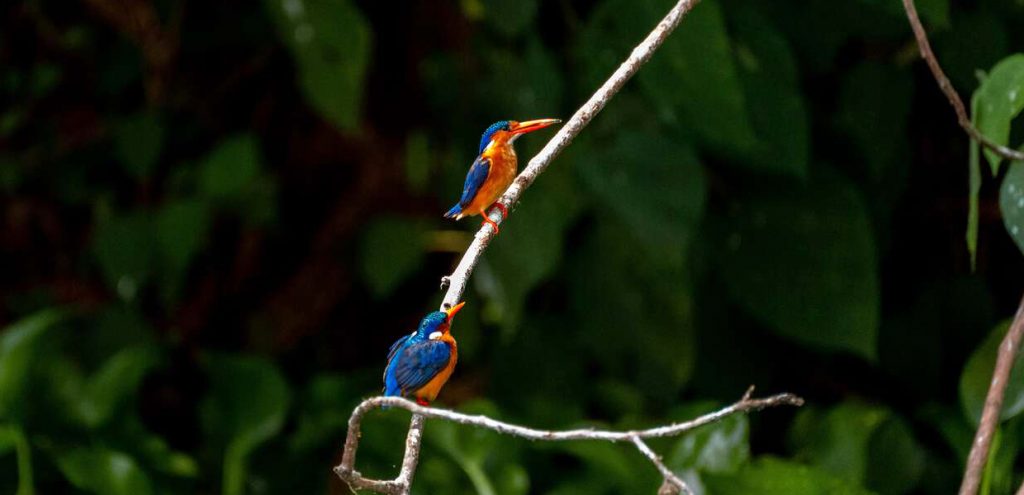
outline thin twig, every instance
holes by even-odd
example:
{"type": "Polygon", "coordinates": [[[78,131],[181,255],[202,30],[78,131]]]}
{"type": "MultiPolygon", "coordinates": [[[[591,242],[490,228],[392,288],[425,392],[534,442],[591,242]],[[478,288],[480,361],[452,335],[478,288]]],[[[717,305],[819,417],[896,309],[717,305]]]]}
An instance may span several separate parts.
{"type": "Polygon", "coordinates": [[[659,490],[658,494],[669,493],[688,495],[692,493],[686,483],[678,477],[663,462],[660,456],[656,453],[638,436],[633,436],[631,439],[639,451],[650,460],[661,473],[664,479],[664,483],[659,490]]]}
{"type": "MultiPolygon", "coordinates": [[[[445,409],[421,406],[404,398],[379,396],[366,399],[355,408],[350,419],[342,461],[333,471],[354,489],[368,489],[387,494],[397,494],[406,493],[411,483],[411,476],[419,456],[419,433],[413,434],[422,428],[410,428],[405,461],[400,476],[394,480],[381,481],[364,478],[355,468],[356,452],[361,434],[360,429],[363,417],[371,410],[382,406],[402,408],[413,413],[413,424],[422,423],[423,418],[430,418],[483,428],[502,434],[534,441],[559,441],[590,440],[620,442],[643,443],[641,439],[677,436],[703,426],[717,422],[733,414],[750,412],[783,405],[798,406],[803,405],[803,399],[792,394],[781,394],[759,399],[752,398],[749,390],[739,401],[731,405],[688,421],[641,430],[617,431],[588,428],[565,430],[540,430],[504,422],[480,415],[469,415],[445,409]],[[413,461],[409,461],[410,451],[413,461]]],[[[659,459],[654,465],[668,478],[662,464],[659,459]]],[[[657,458],[657,454],[644,452],[645,456],[657,458]]],[[[685,484],[677,478],[672,482],[678,481],[685,488],[685,484]]]]}
{"type": "Polygon", "coordinates": [[[940,89],[948,99],[956,114],[958,123],[970,137],[986,148],[1009,160],[1024,160],[1024,153],[996,143],[990,140],[979,131],[971,122],[963,102],[939,64],[933,52],[924,28],[920,20],[913,0],[903,0],[903,4],[910,23],[922,57],[926,62],[940,89]]]}
{"type": "MultiPolygon", "coordinates": [[[[993,437],[999,423],[1006,387],[1024,336],[1024,298],[1022,298],[1014,319],[1000,344],[993,374],[987,394],[979,426],[974,438],[959,493],[961,495],[973,495],[977,493],[989,454],[993,437]]],[[[1024,484],[1017,494],[1024,495],[1024,484]]]]}
{"type": "MultiPolygon", "coordinates": [[[[550,164],[557,155],[566,148],[581,131],[653,54],[684,17],[700,0],[680,0],[646,38],[632,52],[611,76],[567,122],[523,170],[498,201],[510,212],[523,193],[550,164]]],[[[470,246],[452,274],[447,277],[448,289],[441,306],[442,310],[450,307],[460,301],[471,273],[494,235],[491,225],[483,224],[479,230],[470,246]]],[[[495,207],[488,215],[497,225],[503,220],[501,212],[495,207]]]]}

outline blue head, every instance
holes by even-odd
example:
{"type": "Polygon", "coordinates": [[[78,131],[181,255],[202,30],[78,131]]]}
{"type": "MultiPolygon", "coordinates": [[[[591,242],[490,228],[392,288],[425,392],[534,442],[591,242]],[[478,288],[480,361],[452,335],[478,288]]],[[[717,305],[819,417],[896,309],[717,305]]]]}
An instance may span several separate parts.
{"type": "Polygon", "coordinates": [[[495,133],[499,131],[510,131],[512,121],[503,120],[493,124],[486,129],[482,135],[478,153],[483,153],[487,146],[489,144],[495,133]]]}
{"type": "Polygon", "coordinates": [[[507,139],[507,143],[512,143],[515,139],[524,134],[538,130],[551,125],[561,123],[559,119],[540,119],[535,120],[519,122],[511,120],[505,120],[494,123],[485,130],[481,138],[480,145],[478,153],[482,154],[487,147],[496,137],[504,135],[507,139]]]}
{"type": "Polygon", "coordinates": [[[421,320],[419,327],[418,326],[416,337],[423,339],[429,339],[431,335],[437,332],[444,334],[449,331],[451,322],[456,313],[459,312],[465,303],[461,302],[444,311],[436,311],[429,314],[421,320]]]}

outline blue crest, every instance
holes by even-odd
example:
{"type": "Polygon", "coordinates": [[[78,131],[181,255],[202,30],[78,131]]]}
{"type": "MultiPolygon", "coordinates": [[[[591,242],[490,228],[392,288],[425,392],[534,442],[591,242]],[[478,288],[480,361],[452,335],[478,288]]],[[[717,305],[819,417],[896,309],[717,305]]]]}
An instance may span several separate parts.
{"type": "Polygon", "coordinates": [[[421,322],[418,331],[424,336],[426,336],[433,332],[437,327],[444,323],[446,323],[448,318],[446,313],[441,311],[436,311],[427,315],[421,322]]]}
{"type": "Polygon", "coordinates": [[[483,152],[491,140],[494,133],[500,130],[509,130],[510,121],[499,121],[488,127],[483,134],[481,139],[478,154],[483,152]]]}

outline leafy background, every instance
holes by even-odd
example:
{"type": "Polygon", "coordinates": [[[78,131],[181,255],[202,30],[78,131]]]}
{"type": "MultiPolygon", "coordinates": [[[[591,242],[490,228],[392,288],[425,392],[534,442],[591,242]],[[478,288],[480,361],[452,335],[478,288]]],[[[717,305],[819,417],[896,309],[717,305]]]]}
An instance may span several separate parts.
{"type": "MultiPolygon", "coordinates": [[[[0,6],[0,324],[0,493],[347,493],[329,470],[338,461],[348,413],[361,398],[377,393],[386,347],[440,302],[439,278],[453,267],[477,223],[439,218],[457,196],[481,130],[495,120],[569,116],[670,6],[669,0],[465,0],[397,3],[356,0],[285,0],[209,2],[24,0],[0,6]]],[[[792,391],[809,399],[806,407],[740,417],[654,446],[701,494],[948,493],[956,486],[984,395],[997,343],[1021,296],[1024,163],[1004,164],[970,146],[919,58],[906,21],[896,0],[704,0],[635,79],[530,189],[477,270],[455,328],[461,351],[459,369],[441,396],[442,405],[540,427],[598,425],[625,429],[687,418],[737,399],[750,383],[763,392],[792,391]]],[[[538,445],[432,421],[414,488],[416,493],[653,493],[659,475],[629,447],[594,443],[538,445]]],[[[974,97],[973,115],[989,137],[1017,147],[1024,133],[1015,118],[1024,102],[1024,4],[1014,0],[918,0],[938,53],[958,90],[974,97]]],[[[1024,478],[1024,388],[1018,366],[982,492],[1010,493],[1024,478]]],[[[370,476],[395,473],[408,415],[400,410],[373,414],[366,425],[358,468],[370,476]]],[[[524,159],[538,150],[550,131],[517,143],[524,159]]]]}

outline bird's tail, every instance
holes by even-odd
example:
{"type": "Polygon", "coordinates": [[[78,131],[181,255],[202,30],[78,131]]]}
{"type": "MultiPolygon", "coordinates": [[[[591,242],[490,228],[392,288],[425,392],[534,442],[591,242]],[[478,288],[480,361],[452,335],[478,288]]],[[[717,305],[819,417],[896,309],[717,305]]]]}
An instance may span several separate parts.
{"type": "MultiPolygon", "coordinates": [[[[390,397],[394,396],[397,397],[401,397],[402,395],[401,389],[395,384],[387,384],[384,389],[384,397],[390,397]]],[[[381,406],[381,410],[388,410],[391,406],[381,406]]]]}
{"type": "Polygon", "coordinates": [[[463,205],[460,203],[454,206],[447,212],[444,215],[445,218],[453,218],[458,221],[462,217],[463,205]]]}

